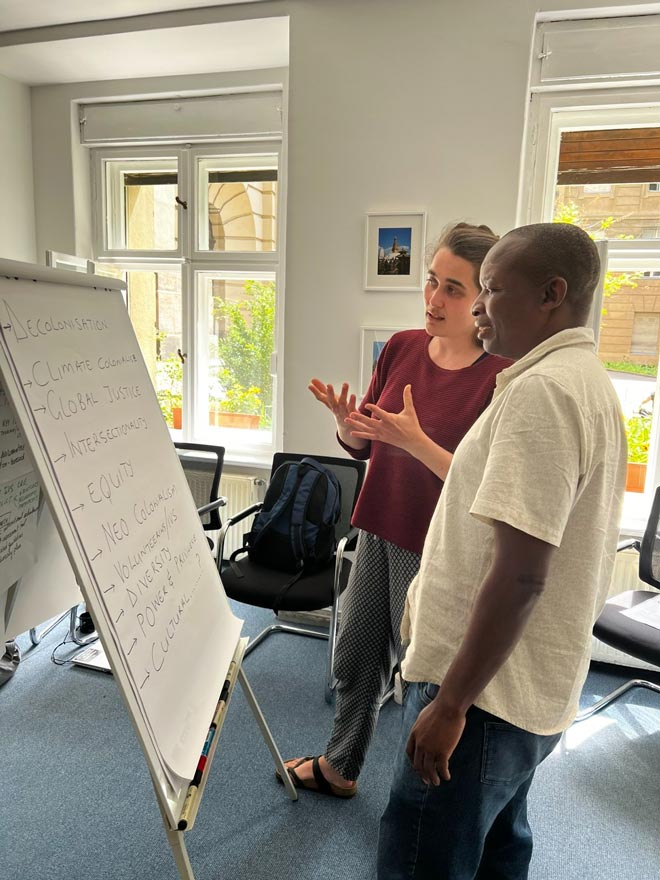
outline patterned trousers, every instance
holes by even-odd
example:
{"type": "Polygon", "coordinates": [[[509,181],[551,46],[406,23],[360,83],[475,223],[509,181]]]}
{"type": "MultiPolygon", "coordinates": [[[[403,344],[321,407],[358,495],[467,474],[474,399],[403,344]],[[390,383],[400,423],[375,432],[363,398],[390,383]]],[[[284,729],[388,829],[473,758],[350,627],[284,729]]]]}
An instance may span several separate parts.
{"type": "Polygon", "coordinates": [[[355,558],[344,600],[335,658],[336,692],[336,712],[331,736],[325,754],[327,762],[346,779],[354,780],[358,777],[374,732],[382,698],[391,679],[393,668],[401,658],[400,629],[408,586],[420,567],[420,556],[364,531],[360,531],[355,558]]]}

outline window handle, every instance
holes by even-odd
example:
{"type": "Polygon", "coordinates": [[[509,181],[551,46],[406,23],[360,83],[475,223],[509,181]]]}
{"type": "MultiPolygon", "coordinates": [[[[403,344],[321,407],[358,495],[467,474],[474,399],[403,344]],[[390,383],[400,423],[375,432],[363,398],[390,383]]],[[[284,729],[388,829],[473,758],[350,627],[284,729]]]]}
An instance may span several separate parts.
{"type": "Polygon", "coordinates": [[[188,206],[187,201],[181,199],[177,196],[175,196],[175,202],[186,210],[187,210],[188,206]]]}
{"type": "Polygon", "coordinates": [[[187,357],[187,353],[182,353],[180,348],[177,349],[177,353],[183,365],[184,364],[187,357]]]}

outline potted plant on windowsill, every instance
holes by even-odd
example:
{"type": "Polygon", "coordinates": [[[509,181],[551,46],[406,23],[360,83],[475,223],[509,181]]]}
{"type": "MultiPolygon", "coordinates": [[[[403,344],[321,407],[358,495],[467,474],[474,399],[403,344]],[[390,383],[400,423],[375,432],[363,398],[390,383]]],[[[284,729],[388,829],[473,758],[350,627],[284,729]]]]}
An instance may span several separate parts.
{"type": "Polygon", "coordinates": [[[262,407],[260,395],[260,389],[255,386],[246,388],[237,383],[228,389],[224,397],[219,404],[219,409],[209,415],[213,417],[211,424],[226,427],[250,429],[254,430],[259,428],[260,419],[262,407]]]}
{"type": "Polygon", "coordinates": [[[628,442],[628,457],[626,491],[633,492],[643,492],[645,484],[652,416],[637,414],[629,418],[626,423],[626,431],[628,442]]]}
{"type": "Polygon", "coordinates": [[[168,426],[178,430],[182,428],[182,385],[183,371],[182,362],[178,355],[171,355],[165,359],[157,361],[156,370],[156,394],[164,417],[168,426]]]}

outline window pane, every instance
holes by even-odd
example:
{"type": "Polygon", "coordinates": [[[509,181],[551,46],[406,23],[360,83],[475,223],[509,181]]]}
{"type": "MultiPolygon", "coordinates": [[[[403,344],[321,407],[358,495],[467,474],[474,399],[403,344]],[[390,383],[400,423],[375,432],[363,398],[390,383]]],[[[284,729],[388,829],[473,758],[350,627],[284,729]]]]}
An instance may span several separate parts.
{"type": "Polygon", "coordinates": [[[654,358],[657,358],[658,350],[658,338],[660,331],[660,314],[645,314],[640,312],[636,312],[633,317],[632,336],[630,353],[634,355],[649,355],[654,358]]]}
{"type": "Polygon", "coordinates": [[[175,200],[178,195],[177,159],[106,160],[104,164],[106,191],[106,214],[108,247],[112,250],[169,251],[176,250],[178,241],[178,208],[175,200]]]}
{"type": "Polygon", "coordinates": [[[198,246],[200,250],[218,252],[272,252],[276,250],[277,178],[277,156],[246,156],[205,158],[198,160],[198,183],[199,201],[198,228],[198,246]]]}
{"type": "MultiPolygon", "coordinates": [[[[609,270],[606,274],[598,353],[608,372],[621,402],[626,424],[629,458],[627,491],[644,492],[653,417],[657,370],[660,351],[660,274],[656,271],[634,271],[618,272],[609,270]]],[[[578,224],[595,239],[624,240],[658,240],[658,253],[647,252],[647,258],[660,260],[660,188],[653,178],[658,174],[651,168],[641,169],[641,160],[635,158],[645,145],[644,130],[630,129],[621,140],[621,151],[630,146],[629,133],[638,132],[638,153],[617,154],[615,141],[605,159],[598,151],[598,137],[585,153],[584,143],[572,157],[570,167],[562,169],[562,155],[566,167],[568,152],[562,152],[570,145],[573,132],[564,132],[562,136],[559,177],[571,173],[574,181],[555,185],[554,220],[578,224]],[[636,161],[638,165],[636,182],[621,180],[636,161]],[[586,178],[596,172],[599,179],[587,182],[586,178]]],[[[590,137],[603,132],[591,132],[590,137]]]]}
{"type": "Polygon", "coordinates": [[[169,427],[180,431],[182,424],[183,380],[183,362],[180,355],[182,343],[182,311],[181,280],[180,271],[134,271],[127,272],[129,314],[144,358],[158,397],[163,414],[169,427]]]}
{"type": "Polygon", "coordinates": [[[629,470],[628,490],[641,492],[644,488],[653,414],[658,360],[660,353],[660,278],[637,273],[608,272],[598,353],[607,369],[622,404],[628,440],[629,470]]]}
{"type": "Polygon", "coordinates": [[[199,374],[208,376],[207,388],[199,391],[202,410],[198,423],[204,435],[223,445],[236,448],[244,444],[270,445],[272,438],[273,381],[271,374],[271,358],[274,348],[275,285],[273,278],[252,279],[222,276],[208,273],[198,275],[201,300],[200,313],[204,315],[202,331],[206,339],[206,364],[200,359],[199,374]]]}

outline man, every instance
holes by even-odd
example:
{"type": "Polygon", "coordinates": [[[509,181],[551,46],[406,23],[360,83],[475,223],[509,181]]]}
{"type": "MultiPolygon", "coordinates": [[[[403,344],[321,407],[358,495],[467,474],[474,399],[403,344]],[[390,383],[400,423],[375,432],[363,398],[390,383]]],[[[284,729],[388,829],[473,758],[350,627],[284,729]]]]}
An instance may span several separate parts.
{"type": "Polygon", "coordinates": [[[410,683],[404,714],[404,736],[395,769],[389,804],[380,823],[378,880],[520,880],[527,877],[533,841],[526,816],[526,798],[536,767],[552,750],[574,717],[588,668],[591,628],[606,598],[614,559],[625,481],[626,443],[621,412],[613,388],[594,352],[593,333],[585,327],[599,275],[599,254],[586,233],[569,224],[539,224],[512,230],[491,249],[481,268],[481,291],[472,309],[485,350],[518,361],[499,375],[493,401],[459,445],[426,538],[420,571],[410,588],[402,630],[408,648],[402,674],[410,683]]]}

